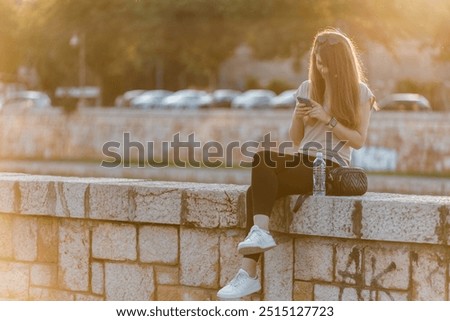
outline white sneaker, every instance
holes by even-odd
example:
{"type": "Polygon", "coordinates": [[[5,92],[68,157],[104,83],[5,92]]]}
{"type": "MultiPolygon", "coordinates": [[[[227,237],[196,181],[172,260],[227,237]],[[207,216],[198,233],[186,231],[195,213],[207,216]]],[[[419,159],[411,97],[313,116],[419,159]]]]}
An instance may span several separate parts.
{"type": "Polygon", "coordinates": [[[257,276],[254,278],[250,277],[246,271],[241,268],[236,275],[228,284],[218,291],[217,296],[220,299],[238,299],[244,296],[246,296],[256,292],[260,291],[261,285],[257,276]]]}
{"type": "Polygon", "coordinates": [[[264,252],[275,247],[276,244],[273,238],[268,231],[263,230],[256,225],[254,225],[247,236],[244,241],[240,242],[238,246],[238,250],[240,254],[245,255],[254,254],[264,252]]]}

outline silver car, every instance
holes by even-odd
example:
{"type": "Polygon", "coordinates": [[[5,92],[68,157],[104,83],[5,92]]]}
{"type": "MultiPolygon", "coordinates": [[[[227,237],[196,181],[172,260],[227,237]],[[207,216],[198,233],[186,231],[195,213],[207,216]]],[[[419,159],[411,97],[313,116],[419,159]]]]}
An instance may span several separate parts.
{"type": "Polygon", "coordinates": [[[178,91],[162,100],[161,104],[163,108],[174,109],[195,109],[208,108],[212,106],[213,99],[207,92],[198,90],[188,89],[178,91]]]}
{"type": "Polygon", "coordinates": [[[271,108],[272,104],[271,102],[272,98],[276,96],[274,92],[270,90],[260,89],[255,89],[253,90],[249,90],[240,95],[233,99],[231,106],[232,108],[241,109],[267,108],[271,108]]]}
{"type": "Polygon", "coordinates": [[[147,109],[152,109],[161,108],[163,99],[174,93],[172,91],[164,90],[148,90],[134,98],[130,102],[130,108],[147,109]]]}
{"type": "Polygon", "coordinates": [[[38,91],[18,91],[7,95],[4,99],[0,107],[3,108],[16,108],[20,107],[31,108],[47,108],[52,106],[51,99],[46,93],[38,91]]]}

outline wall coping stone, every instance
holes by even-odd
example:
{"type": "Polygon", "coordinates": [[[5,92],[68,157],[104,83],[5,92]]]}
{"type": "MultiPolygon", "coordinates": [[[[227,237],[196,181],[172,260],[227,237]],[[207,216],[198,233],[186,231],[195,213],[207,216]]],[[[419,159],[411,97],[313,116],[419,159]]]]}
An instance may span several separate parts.
{"type": "MultiPolygon", "coordinates": [[[[245,228],[245,193],[248,185],[168,182],[142,179],[88,178],[31,175],[14,173],[0,173],[0,213],[109,221],[116,221],[141,224],[147,223],[177,225],[209,229],[216,228],[245,228]]],[[[446,245],[450,244],[450,197],[442,196],[424,196],[380,193],[368,193],[363,196],[355,197],[309,197],[297,213],[291,212],[297,197],[290,196],[278,200],[274,209],[271,229],[278,232],[298,235],[323,236],[350,239],[390,241],[395,242],[446,245]]]]}

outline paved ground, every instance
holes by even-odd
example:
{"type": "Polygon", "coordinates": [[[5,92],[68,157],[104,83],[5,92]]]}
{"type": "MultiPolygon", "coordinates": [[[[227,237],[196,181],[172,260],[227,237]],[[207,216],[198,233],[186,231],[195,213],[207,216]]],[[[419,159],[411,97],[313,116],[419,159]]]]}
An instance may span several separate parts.
{"type": "MultiPolygon", "coordinates": [[[[183,181],[213,183],[246,184],[250,183],[250,169],[230,169],[218,168],[214,169],[208,168],[197,169],[185,168],[153,168],[149,167],[145,168],[124,168],[120,167],[114,168],[105,168],[100,166],[100,163],[61,162],[49,161],[0,161],[0,172],[13,172],[44,175],[77,176],[82,177],[106,177],[141,178],[166,181],[183,181]]],[[[442,195],[446,196],[450,195],[450,178],[404,176],[369,174],[369,191],[374,192],[383,192],[407,194],[428,195],[442,195]]]]}

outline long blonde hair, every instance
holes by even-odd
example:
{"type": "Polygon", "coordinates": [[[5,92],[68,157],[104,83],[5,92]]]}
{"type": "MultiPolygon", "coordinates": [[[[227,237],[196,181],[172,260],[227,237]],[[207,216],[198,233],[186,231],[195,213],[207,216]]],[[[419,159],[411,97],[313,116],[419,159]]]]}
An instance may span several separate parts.
{"type": "Polygon", "coordinates": [[[316,65],[316,54],[320,56],[321,63],[328,69],[327,77],[329,77],[330,90],[330,112],[340,123],[349,128],[356,129],[360,127],[360,82],[365,80],[357,53],[351,40],[341,32],[334,29],[327,29],[318,33],[314,40],[310,58],[309,78],[311,82],[310,91],[310,97],[321,104],[324,104],[325,94],[325,80],[316,65]]]}

